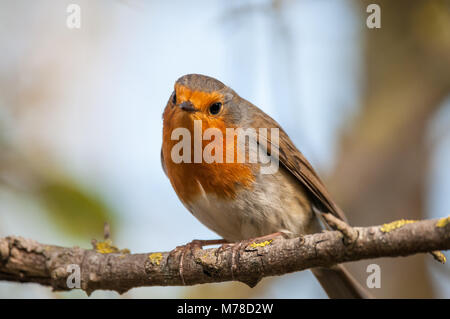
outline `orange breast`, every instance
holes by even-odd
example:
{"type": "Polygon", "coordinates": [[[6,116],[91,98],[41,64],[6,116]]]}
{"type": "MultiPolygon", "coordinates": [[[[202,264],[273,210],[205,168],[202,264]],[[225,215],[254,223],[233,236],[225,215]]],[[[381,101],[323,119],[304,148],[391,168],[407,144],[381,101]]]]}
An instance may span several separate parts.
{"type": "MultiPolygon", "coordinates": [[[[255,178],[251,166],[256,164],[242,163],[226,163],[226,156],[227,146],[233,145],[235,160],[237,155],[238,149],[236,145],[238,139],[234,137],[232,142],[226,144],[226,128],[232,126],[227,126],[222,119],[208,116],[205,112],[188,113],[178,108],[168,105],[165,110],[163,116],[164,125],[163,128],[163,145],[162,149],[164,162],[169,179],[177,194],[183,202],[189,202],[202,193],[202,187],[205,193],[212,193],[222,198],[234,198],[239,187],[250,188],[255,178]],[[202,133],[207,129],[211,127],[219,129],[222,133],[222,139],[217,138],[212,141],[218,143],[223,150],[223,163],[205,163],[203,159],[201,163],[194,163],[194,119],[202,120],[202,133]],[[179,141],[170,139],[173,130],[180,127],[187,128],[191,134],[191,163],[175,163],[171,157],[171,150],[179,141]]],[[[211,142],[211,141],[203,141],[202,145],[202,149],[211,142]]],[[[213,97],[205,96],[209,103],[213,97]]],[[[192,101],[192,95],[188,95],[187,97],[192,101]]],[[[197,101],[197,104],[202,102],[197,101]]]]}

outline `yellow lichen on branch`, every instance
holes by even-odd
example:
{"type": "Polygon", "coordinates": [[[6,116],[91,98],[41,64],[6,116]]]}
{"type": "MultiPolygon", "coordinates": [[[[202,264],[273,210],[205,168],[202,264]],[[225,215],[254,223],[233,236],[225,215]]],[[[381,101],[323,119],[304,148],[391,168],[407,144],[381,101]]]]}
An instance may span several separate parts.
{"type": "Polygon", "coordinates": [[[163,257],[161,253],[153,253],[149,255],[149,258],[152,264],[155,265],[159,265],[163,257]]]}
{"type": "Polygon", "coordinates": [[[447,263],[446,262],[446,258],[444,254],[440,251],[432,251],[431,254],[434,258],[437,261],[443,264],[447,263]]]}
{"type": "Polygon", "coordinates": [[[265,241],[260,243],[253,242],[255,243],[250,244],[250,247],[255,248],[260,247],[264,247],[271,244],[273,240],[267,240],[269,241],[265,241]]]}
{"type": "Polygon", "coordinates": [[[112,244],[112,242],[110,239],[106,239],[108,240],[97,242],[95,244],[95,250],[99,253],[105,254],[116,253],[129,254],[131,250],[127,249],[120,249],[112,244]]]}
{"type": "Polygon", "coordinates": [[[409,220],[401,219],[387,224],[383,224],[383,225],[380,229],[382,232],[387,233],[404,226],[404,225],[417,222],[416,220],[409,220]]]}
{"type": "Polygon", "coordinates": [[[443,227],[447,226],[450,222],[450,216],[448,216],[448,217],[440,219],[436,224],[437,227],[443,227]]]}

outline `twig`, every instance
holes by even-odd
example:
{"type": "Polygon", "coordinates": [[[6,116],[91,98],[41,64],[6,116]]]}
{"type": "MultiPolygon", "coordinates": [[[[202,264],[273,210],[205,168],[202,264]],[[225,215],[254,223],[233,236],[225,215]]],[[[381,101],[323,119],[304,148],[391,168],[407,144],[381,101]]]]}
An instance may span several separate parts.
{"type": "Polygon", "coordinates": [[[358,231],[350,226],[348,224],[329,213],[324,213],[323,216],[325,220],[331,228],[338,231],[342,233],[344,237],[344,243],[347,245],[354,243],[357,240],[358,236],[358,231]]]}

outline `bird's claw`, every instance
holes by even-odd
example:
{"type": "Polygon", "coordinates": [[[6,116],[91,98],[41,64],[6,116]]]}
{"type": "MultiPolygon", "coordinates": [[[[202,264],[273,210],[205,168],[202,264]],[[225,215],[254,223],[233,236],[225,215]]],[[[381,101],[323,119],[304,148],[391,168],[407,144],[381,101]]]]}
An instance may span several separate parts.
{"type": "Polygon", "coordinates": [[[229,243],[225,240],[222,239],[218,240],[193,240],[185,245],[176,247],[171,253],[175,253],[181,250],[181,254],[179,264],[179,274],[183,285],[187,285],[186,284],[184,276],[184,264],[183,266],[185,256],[187,251],[189,250],[193,256],[194,254],[194,250],[203,249],[204,246],[211,245],[221,244],[225,245],[229,243]]]}

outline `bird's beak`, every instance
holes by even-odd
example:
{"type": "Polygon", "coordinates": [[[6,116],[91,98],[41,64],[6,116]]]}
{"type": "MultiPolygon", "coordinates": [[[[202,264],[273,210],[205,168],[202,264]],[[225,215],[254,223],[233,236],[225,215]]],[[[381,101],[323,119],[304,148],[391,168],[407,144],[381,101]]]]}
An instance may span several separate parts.
{"type": "Polygon", "coordinates": [[[198,111],[190,101],[186,101],[184,102],[183,102],[179,105],[180,109],[181,109],[188,112],[194,112],[198,111]]]}

